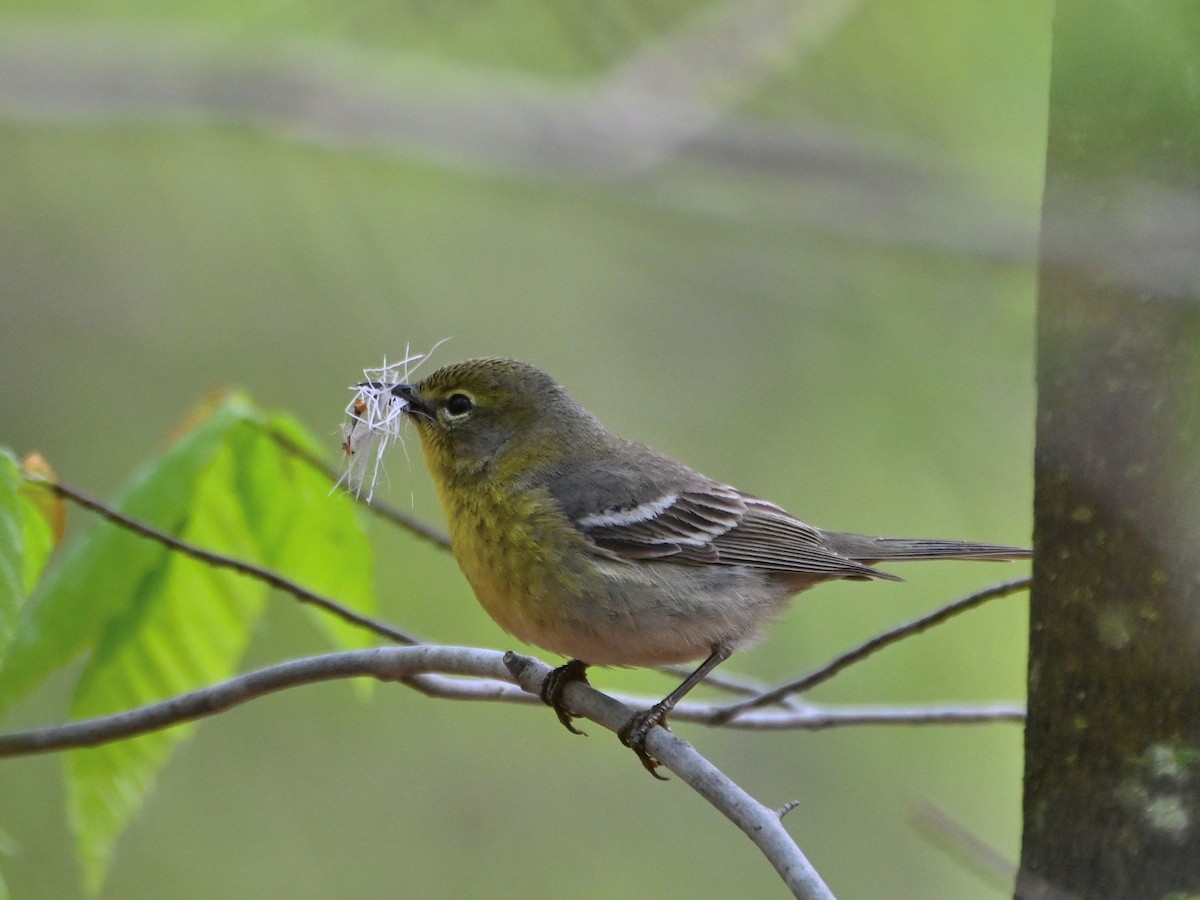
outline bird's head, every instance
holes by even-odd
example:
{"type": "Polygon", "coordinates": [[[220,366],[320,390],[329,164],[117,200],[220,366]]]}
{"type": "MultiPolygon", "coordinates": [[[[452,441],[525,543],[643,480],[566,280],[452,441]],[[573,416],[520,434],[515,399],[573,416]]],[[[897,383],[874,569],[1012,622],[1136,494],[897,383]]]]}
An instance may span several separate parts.
{"type": "Polygon", "coordinates": [[[466,477],[487,472],[493,476],[552,469],[569,453],[604,431],[595,418],[581,406],[547,373],[527,363],[501,358],[481,358],[443,366],[419,383],[396,385],[392,391],[407,402],[405,413],[416,424],[429,466],[445,477],[466,477]]]}

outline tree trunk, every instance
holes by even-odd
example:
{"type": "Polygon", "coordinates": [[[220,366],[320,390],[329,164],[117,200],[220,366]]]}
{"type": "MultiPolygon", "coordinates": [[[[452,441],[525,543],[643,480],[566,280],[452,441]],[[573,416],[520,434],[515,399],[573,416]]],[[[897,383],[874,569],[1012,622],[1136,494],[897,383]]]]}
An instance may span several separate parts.
{"type": "Polygon", "coordinates": [[[1031,603],[1023,843],[1018,898],[1157,898],[1200,894],[1200,4],[1175,0],[1152,3],[1059,1],[1054,28],[1050,123],[1039,282],[1034,586],[1031,603]]]}

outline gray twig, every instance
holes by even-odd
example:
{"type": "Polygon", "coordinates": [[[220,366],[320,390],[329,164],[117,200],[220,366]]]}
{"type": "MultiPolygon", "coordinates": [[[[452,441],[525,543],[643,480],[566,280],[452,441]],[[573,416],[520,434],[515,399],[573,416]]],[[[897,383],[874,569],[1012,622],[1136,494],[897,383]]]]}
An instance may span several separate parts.
{"type": "Polygon", "coordinates": [[[352,624],[365,628],[394,642],[409,645],[420,643],[419,639],[393,626],[353,610],[334,600],[315,593],[269,569],[192,545],[154,527],[127,516],[92,496],[54,480],[39,478],[39,482],[59,496],[94,512],[118,526],[206,564],[235,571],[288,594],[301,602],[315,606],[352,624]]]}
{"type": "Polygon", "coordinates": [[[928,629],[989,600],[1009,595],[1030,587],[1032,578],[1022,578],[994,585],[954,601],[920,617],[882,633],[841,654],[822,666],[805,675],[743,701],[725,706],[717,718],[725,722],[749,710],[778,703],[788,696],[805,692],[819,684],[830,679],[847,667],[862,660],[884,648],[928,629]]]}

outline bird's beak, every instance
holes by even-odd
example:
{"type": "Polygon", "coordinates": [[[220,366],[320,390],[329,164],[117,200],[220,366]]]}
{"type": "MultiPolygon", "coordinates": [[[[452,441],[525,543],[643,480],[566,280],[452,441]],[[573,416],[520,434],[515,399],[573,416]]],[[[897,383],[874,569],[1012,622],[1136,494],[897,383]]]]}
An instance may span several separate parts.
{"type": "Polygon", "coordinates": [[[423,418],[430,421],[434,420],[433,410],[418,396],[414,385],[404,384],[396,384],[391,387],[392,394],[400,398],[406,402],[405,413],[416,417],[423,418]]]}

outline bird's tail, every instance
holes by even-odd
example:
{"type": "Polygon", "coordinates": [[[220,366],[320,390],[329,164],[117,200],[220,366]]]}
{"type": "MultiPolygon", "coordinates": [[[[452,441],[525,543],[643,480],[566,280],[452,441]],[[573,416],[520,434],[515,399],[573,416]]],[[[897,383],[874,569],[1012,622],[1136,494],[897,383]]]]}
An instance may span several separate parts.
{"type": "Polygon", "coordinates": [[[1032,556],[1031,550],[1009,546],[946,540],[885,538],[849,533],[823,531],[823,536],[828,545],[839,554],[849,558],[869,565],[879,562],[894,560],[930,560],[953,559],[1002,561],[1026,559],[1032,556]]]}

